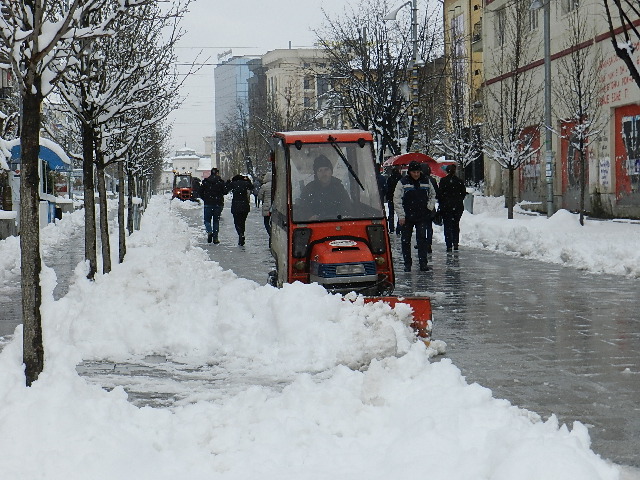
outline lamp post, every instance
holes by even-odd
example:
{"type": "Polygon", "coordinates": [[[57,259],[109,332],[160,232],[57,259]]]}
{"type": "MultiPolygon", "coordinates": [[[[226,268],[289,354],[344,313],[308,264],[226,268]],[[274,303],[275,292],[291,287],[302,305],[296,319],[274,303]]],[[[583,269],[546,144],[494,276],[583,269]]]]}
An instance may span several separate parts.
{"type": "Polygon", "coordinates": [[[544,112],[545,134],[545,172],[547,191],[547,217],[553,216],[554,210],[553,187],[553,161],[554,155],[552,150],[551,111],[551,64],[550,41],[550,0],[533,0],[530,7],[531,10],[543,9],[543,26],[544,48],[544,112]]]}
{"type": "Polygon", "coordinates": [[[400,6],[392,10],[383,17],[383,21],[395,21],[398,13],[405,6],[411,5],[411,29],[412,51],[412,57],[410,65],[411,71],[411,97],[412,115],[415,123],[415,118],[418,114],[418,68],[423,64],[422,60],[418,58],[417,40],[417,0],[409,0],[400,6]]]}

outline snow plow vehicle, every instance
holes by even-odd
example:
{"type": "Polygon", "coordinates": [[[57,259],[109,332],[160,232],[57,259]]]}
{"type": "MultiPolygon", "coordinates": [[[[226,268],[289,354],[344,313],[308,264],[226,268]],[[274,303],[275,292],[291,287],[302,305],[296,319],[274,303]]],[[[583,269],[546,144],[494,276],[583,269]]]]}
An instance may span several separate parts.
{"type": "Polygon", "coordinates": [[[190,200],[194,199],[193,181],[191,173],[185,173],[179,174],[174,172],[173,184],[172,193],[172,198],[177,198],[183,201],[190,200]]]}
{"type": "Polygon", "coordinates": [[[426,297],[396,297],[391,295],[396,285],[386,218],[376,176],[373,137],[369,132],[358,130],[326,130],[299,132],[276,132],[273,137],[277,138],[272,157],[271,251],[277,267],[270,275],[270,284],[280,287],[287,282],[318,283],[331,292],[345,294],[353,291],[363,295],[365,302],[383,301],[393,306],[397,303],[408,303],[413,309],[413,327],[419,337],[426,341],[430,338],[432,316],[430,299],[426,297]]]}

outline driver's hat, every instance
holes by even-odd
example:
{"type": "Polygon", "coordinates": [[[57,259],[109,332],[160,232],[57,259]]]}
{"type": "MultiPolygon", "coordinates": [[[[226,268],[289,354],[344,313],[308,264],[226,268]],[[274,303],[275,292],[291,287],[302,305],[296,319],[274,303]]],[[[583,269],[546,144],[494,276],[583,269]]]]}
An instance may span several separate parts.
{"type": "Polygon", "coordinates": [[[333,170],[333,166],[331,162],[326,156],[321,154],[314,159],[313,167],[314,173],[316,173],[318,169],[323,167],[327,167],[333,170]]]}

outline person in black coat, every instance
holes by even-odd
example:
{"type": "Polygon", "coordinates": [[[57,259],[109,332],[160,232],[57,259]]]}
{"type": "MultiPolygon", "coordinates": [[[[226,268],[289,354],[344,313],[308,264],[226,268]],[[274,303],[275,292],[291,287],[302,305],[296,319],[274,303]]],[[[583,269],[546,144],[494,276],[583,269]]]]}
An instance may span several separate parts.
{"type": "MultiPolygon", "coordinates": [[[[435,214],[435,209],[433,209],[432,214],[427,221],[427,252],[432,254],[433,225],[433,217],[435,214]]],[[[424,176],[429,179],[436,196],[438,199],[439,191],[439,187],[436,181],[431,174],[432,172],[431,167],[426,163],[422,165],[424,176]]]]}
{"type": "Polygon", "coordinates": [[[233,216],[235,229],[238,235],[238,245],[245,245],[245,226],[247,217],[250,210],[250,195],[253,190],[253,185],[248,177],[241,175],[235,175],[226,185],[226,193],[232,192],[231,212],[233,216]]]}
{"type": "MultiPolygon", "coordinates": [[[[393,233],[395,229],[395,213],[393,199],[394,192],[398,182],[402,176],[397,166],[393,167],[390,175],[387,180],[386,189],[386,198],[388,209],[388,221],[389,231],[393,233]]],[[[397,234],[400,235],[400,229],[398,229],[397,234]]]]}
{"type": "Polygon", "coordinates": [[[218,244],[219,221],[223,208],[225,191],[225,183],[219,175],[219,170],[212,167],[210,176],[206,178],[200,183],[199,194],[204,203],[204,223],[205,229],[208,235],[206,242],[218,244]]]}
{"type": "Polygon", "coordinates": [[[458,250],[459,246],[459,238],[460,230],[459,223],[464,210],[463,201],[467,193],[464,183],[456,175],[456,164],[446,166],[447,175],[440,181],[439,188],[439,208],[442,215],[444,234],[447,251],[458,250]]]}

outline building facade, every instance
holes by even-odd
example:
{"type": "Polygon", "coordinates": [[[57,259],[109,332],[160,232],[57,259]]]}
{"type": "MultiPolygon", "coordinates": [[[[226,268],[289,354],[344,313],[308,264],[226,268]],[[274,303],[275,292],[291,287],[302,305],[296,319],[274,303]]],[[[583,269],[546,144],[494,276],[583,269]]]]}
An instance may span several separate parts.
{"type": "MultiPolygon", "coordinates": [[[[550,148],[545,147],[544,106],[546,78],[544,68],[543,9],[531,9],[531,1],[486,0],[482,22],[485,87],[486,92],[496,92],[507,87],[514,74],[514,69],[502,68],[498,60],[514,47],[508,43],[511,13],[519,1],[526,1],[526,16],[524,42],[526,61],[516,70],[529,76],[527,82],[520,82],[521,98],[526,98],[527,88],[536,90],[530,102],[536,106],[535,113],[531,115],[523,135],[532,135],[534,147],[539,148],[536,154],[517,170],[516,200],[528,200],[538,211],[546,211],[545,188],[547,174],[545,150],[552,151],[551,173],[554,211],[561,208],[576,210],[580,203],[581,164],[579,157],[576,124],[580,123],[573,114],[580,97],[585,103],[590,95],[595,99],[586,105],[581,118],[590,120],[587,139],[587,165],[583,172],[586,180],[585,210],[592,215],[640,218],[640,90],[631,77],[623,61],[619,59],[613,49],[603,4],[597,1],[550,0],[550,41],[551,129],[553,133],[550,148]],[[579,76],[585,90],[578,97],[571,81],[579,76]],[[576,69],[576,58],[581,58],[582,69],[576,69]]],[[[505,173],[487,158],[486,165],[486,194],[501,195],[504,191],[505,173]]],[[[484,112],[499,108],[493,97],[484,94],[484,112]]]]}
{"type": "Polygon", "coordinates": [[[299,124],[304,124],[312,121],[316,127],[322,128],[327,120],[323,114],[323,95],[329,90],[329,81],[326,74],[328,58],[324,49],[314,48],[302,49],[279,49],[268,52],[262,58],[262,64],[265,74],[267,96],[283,118],[285,129],[297,128],[299,124]]]}

